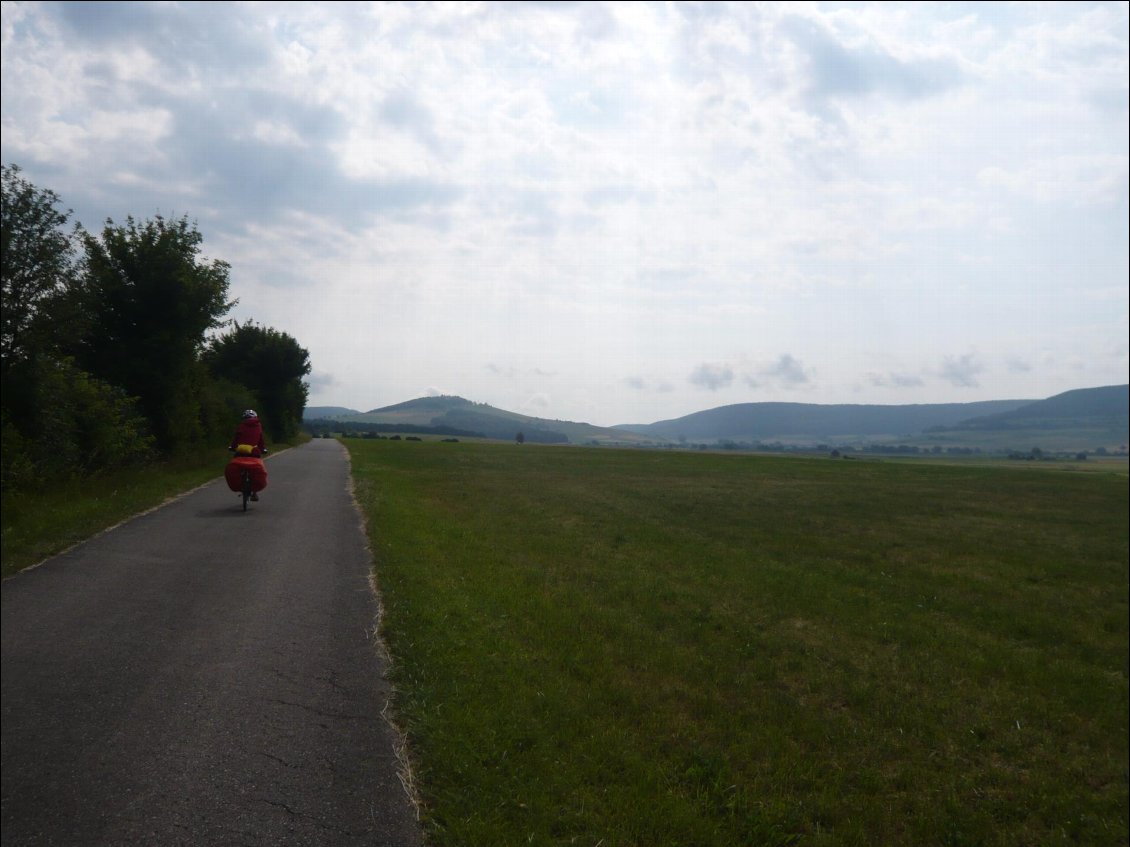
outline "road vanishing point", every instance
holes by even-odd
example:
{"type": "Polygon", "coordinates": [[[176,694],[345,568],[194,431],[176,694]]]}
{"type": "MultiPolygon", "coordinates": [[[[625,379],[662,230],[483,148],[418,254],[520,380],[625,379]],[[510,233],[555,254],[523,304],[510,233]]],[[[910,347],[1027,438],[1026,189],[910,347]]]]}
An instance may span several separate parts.
{"type": "Polygon", "coordinates": [[[381,717],[391,692],[377,635],[378,602],[371,577],[372,559],[350,489],[348,455],[337,441],[316,440],[268,459],[269,485],[245,514],[239,498],[219,479],[3,582],[2,591],[2,844],[289,845],[421,845],[417,813],[400,777],[396,731],[381,717]]]}

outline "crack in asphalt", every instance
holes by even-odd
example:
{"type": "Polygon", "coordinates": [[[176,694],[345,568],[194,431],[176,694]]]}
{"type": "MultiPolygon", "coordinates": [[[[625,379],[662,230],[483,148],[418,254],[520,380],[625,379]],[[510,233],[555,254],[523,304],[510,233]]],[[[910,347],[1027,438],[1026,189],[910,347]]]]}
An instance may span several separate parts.
{"type": "Polygon", "coordinates": [[[338,683],[332,675],[327,677],[316,677],[315,679],[326,683],[336,690],[346,693],[350,693],[351,689],[338,683]]]}
{"type": "Polygon", "coordinates": [[[252,798],[257,802],[281,809],[293,818],[308,822],[320,829],[327,832],[335,833],[353,838],[357,838],[370,834],[364,831],[349,829],[333,825],[320,818],[296,811],[284,802],[260,797],[252,798]]]}
{"type": "Polygon", "coordinates": [[[363,715],[357,715],[340,712],[332,712],[326,711],[301,703],[271,698],[269,698],[266,702],[297,708],[306,711],[324,718],[344,720],[365,721],[369,720],[371,716],[363,715]]]}
{"type": "Polygon", "coordinates": [[[263,803],[283,810],[293,817],[300,818],[306,818],[309,817],[292,809],[285,803],[264,798],[258,797],[260,798],[252,798],[257,802],[263,803]]]}
{"type": "Polygon", "coordinates": [[[276,762],[287,768],[294,769],[301,766],[296,765],[281,758],[261,750],[257,751],[258,755],[276,762]]]}

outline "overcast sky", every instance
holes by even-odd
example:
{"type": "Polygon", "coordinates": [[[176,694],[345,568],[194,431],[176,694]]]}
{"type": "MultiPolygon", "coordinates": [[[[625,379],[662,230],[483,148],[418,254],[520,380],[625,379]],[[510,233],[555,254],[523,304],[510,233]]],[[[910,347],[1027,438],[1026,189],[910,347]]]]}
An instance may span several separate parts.
{"type": "Polygon", "coordinates": [[[363,3],[4,3],[2,24],[2,159],[40,188],[50,188],[89,230],[111,219],[189,216],[204,235],[204,255],[230,262],[234,314],[292,334],[312,355],[311,403],[365,410],[443,392],[533,415],[603,424],[645,423],[737,402],[914,403],[1029,398],[1128,381],[1128,3],[1003,4],[363,3]]]}

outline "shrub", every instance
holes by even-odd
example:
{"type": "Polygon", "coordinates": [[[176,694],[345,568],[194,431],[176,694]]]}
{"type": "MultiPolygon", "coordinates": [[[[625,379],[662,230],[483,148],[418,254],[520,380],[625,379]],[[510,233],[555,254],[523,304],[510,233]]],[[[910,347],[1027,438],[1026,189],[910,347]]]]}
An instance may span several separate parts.
{"type": "Polygon", "coordinates": [[[71,359],[44,360],[38,364],[35,385],[37,416],[19,428],[5,413],[3,423],[3,484],[5,491],[34,487],[116,468],[152,458],[155,443],[133,400],[122,391],[80,370],[71,359]]]}

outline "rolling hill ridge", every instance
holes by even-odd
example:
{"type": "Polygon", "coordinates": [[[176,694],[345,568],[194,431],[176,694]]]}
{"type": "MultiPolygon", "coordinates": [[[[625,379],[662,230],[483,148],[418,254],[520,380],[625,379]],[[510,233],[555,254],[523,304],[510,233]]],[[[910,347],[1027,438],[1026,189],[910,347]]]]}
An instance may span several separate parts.
{"type": "MultiPolygon", "coordinates": [[[[318,416],[334,422],[362,429],[372,428],[376,431],[413,431],[514,440],[520,431],[524,440],[532,443],[613,444],[642,444],[652,441],[649,437],[626,431],[569,421],[545,419],[511,412],[453,395],[443,395],[416,399],[360,413],[318,416]]],[[[316,419],[308,411],[305,417],[308,424],[316,419]]]]}
{"type": "Polygon", "coordinates": [[[752,403],[729,405],[647,425],[622,425],[617,428],[674,440],[694,439],[728,439],[738,441],[755,441],[773,439],[815,438],[825,440],[886,437],[895,438],[921,432],[927,428],[954,425],[974,417],[1013,411],[1033,402],[1029,400],[1005,400],[972,403],[892,406],[868,405],[829,405],[790,403],[752,403]]]}
{"type": "Polygon", "coordinates": [[[1068,391],[1042,400],[1021,399],[951,404],[882,405],[832,405],[789,403],[746,403],[723,406],[664,421],[608,427],[522,415],[454,396],[425,397],[360,413],[340,407],[314,407],[306,410],[307,424],[338,425],[373,431],[412,431],[513,440],[520,431],[526,441],[545,443],[649,445],[692,443],[870,444],[903,442],[922,445],[974,445],[1000,449],[1019,449],[1041,443],[1054,449],[1083,450],[1124,447],[1130,439],[1130,386],[1122,385],[1068,391]]]}
{"type": "Polygon", "coordinates": [[[952,428],[962,430],[1005,430],[1021,428],[1053,429],[1076,425],[1080,422],[1126,428],[1128,424],[1128,386],[1110,386],[1069,391],[1044,400],[1027,404],[1017,408],[964,421],[952,428]]]}

